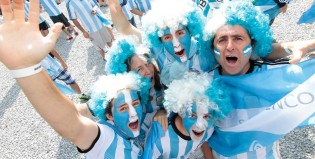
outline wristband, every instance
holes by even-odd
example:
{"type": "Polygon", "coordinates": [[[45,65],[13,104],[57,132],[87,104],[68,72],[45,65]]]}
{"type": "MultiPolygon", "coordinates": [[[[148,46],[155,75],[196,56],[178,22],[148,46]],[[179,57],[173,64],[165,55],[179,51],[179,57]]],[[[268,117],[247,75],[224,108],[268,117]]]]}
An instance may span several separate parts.
{"type": "Polygon", "coordinates": [[[20,78],[30,76],[38,73],[44,68],[39,64],[38,64],[25,68],[14,70],[10,70],[10,73],[13,78],[20,78]]]}

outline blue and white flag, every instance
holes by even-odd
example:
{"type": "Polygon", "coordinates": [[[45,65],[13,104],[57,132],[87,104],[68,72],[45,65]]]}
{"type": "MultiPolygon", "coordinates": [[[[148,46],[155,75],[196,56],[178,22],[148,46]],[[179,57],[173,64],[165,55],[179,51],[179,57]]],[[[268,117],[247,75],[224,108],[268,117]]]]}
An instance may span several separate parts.
{"type": "Polygon", "coordinates": [[[259,148],[271,146],[276,141],[294,129],[301,126],[314,125],[315,105],[315,60],[313,59],[294,65],[289,65],[260,72],[241,76],[224,76],[220,77],[223,81],[229,85],[233,91],[232,102],[235,109],[226,119],[217,122],[218,126],[210,139],[208,143],[216,152],[227,157],[246,152],[253,151],[259,148]]]}
{"type": "Polygon", "coordinates": [[[304,23],[313,23],[315,20],[315,0],[312,5],[308,10],[304,12],[297,23],[299,24],[304,23]]]}

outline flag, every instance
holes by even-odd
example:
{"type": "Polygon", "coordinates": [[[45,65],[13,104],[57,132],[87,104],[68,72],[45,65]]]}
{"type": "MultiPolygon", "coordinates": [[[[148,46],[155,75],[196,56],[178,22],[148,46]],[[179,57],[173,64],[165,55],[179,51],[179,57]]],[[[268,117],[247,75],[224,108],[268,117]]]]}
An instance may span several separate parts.
{"type": "Polygon", "coordinates": [[[304,12],[297,23],[299,24],[304,23],[313,23],[315,20],[315,0],[312,5],[308,10],[304,12]]]}
{"type": "Polygon", "coordinates": [[[232,92],[232,102],[235,109],[230,113],[228,117],[223,120],[217,120],[217,126],[208,143],[216,152],[227,157],[246,152],[253,151],[259,148],[271,146],[276,141],[294,129],[301,126],[314,125],[315,105],[315,60],[311,59],[295,65],[289,65],[272,69],[265,71],[239,76],[221,76],[220,78],[231,87],[232,92]]]}

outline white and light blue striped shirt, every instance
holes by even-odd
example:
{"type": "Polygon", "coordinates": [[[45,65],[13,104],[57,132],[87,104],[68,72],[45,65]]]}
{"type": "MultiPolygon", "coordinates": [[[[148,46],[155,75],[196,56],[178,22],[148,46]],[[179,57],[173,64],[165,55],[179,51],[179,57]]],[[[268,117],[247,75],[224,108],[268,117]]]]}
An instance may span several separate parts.
{"type": "MultiPolygon", "coordinates": [[[[127,3],[126,4],[122,6],[122,9],[125,15],[128,20],[132,19],[134,15],[129,11],[132,9],[130,5],[130,1],[133,1],[131,0],[127,0],[127,3]]],[[[122,3],[122,0],[118,1],[121,3],[122,3]]]]}
{"type": "MultiPolygon", "coordinates": [[[[186,136],[181,135],[183,134],[178,134],[179,131],[175,128],[174,124],[169,124],[168,129],[165,133],[164,136],[158,136],[162,134],[159,134],[164,131],[162,127],[159,123],[154,122],[148,136],[145,147],[144,158],[149,157],[156,159],[157,158],[188,158],[192,152],[193,152],[205,142],[212,135],[214,129],[211,126],[205,133],[205,135],[203,139],[197,142],[196,140],[196,142],[192,140],[186,136]]],[[[174,120],[176,116],[174,116],[172,120],[174,120]]],[[[173,123],[176,121],[171,121],[171,123],[173,123]]]]}
{"type": "Polygon", "coordinates": [[[96,15],[92,15],[91,12],[94,6],[96,6],[96,4],[91,0],[69,0],[66,2],[67,10],[68,10],[70,19],[80,19],[80,21],[85,29],[88,31],[86,32],[92,33],[98,31],[104,27],[106,26],[104,25],[106,24],[102,23],[101,18],[104,18],[106,21],[106,17],[105,16],[99,8],[97,6],[97,11],[96,15]]]}
{"type": "Polygon", "coordinates": [[[100,136],[99,138],[93,147],[90,151],[86,153],[86,158],[89,159],[112,159],[116,158],[123,159],[137,159],[142,157],[142,148],[139,147],[134,140],[128,139],[122,136],[118,133],[116,132],[120,130],[118,130],[114,131],[115,127],[112,123],[103,121],[102,124],[98,124],[98,125],[100,129],[100,136]]]}
{"type": "MultiPolygon", "coordinates": [[[[31,2],[25,1],[24,4],[24,8],[25,18],[28,19],[29,10],[29,6],[30,4],[29,3],[31,2]]],[[[41,14],[39,17],[39,24],[45,21],[45,20],[42,16],[41,14]]]]}
{"type": "Polygon", "coordinates": [[[151,8],[151,4],[150,0],[135,0],[136,5],[139,10],[144,13],[145,13],[149,10],[151,10],[152,6],[151,8]]]}
{"type": "Polygon", "coordinates": [[[49,16],[57,16],[61,14],[61,12],[59,8],[58,7],[58,6],[54,0],[40,0],[41,5],[43,5],[45,9],[49,16]]]}

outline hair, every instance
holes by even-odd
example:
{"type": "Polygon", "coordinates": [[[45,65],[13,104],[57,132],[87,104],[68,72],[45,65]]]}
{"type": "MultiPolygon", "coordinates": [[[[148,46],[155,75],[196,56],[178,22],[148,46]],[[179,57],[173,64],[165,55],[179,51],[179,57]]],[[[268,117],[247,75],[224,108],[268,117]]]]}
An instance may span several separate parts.
{"type": "Polygon", "coordinates": [[[168,114],[168,115],[172,112],[182,115],[187,111],[191,114],[193,102],[197,102],[199,106],[205,107],[207,110],[211,108],[212,112],[211,115],[213,120],[216,118],[224,118],[227,114],[232,108],[230,97],[230,91],[226,87],[222,81],[216,80],[212,81],[212,78],[208,73],[198,74],[191,72],[185,74],[184,78],[179,80],[175,80],[171,83],[166,91],[165,90],[164,106],[168,114]]]}
{"type": "Polygon", "coordinates": [[[148,102],[149,96],[149,90],[151,86],[150,80],[146,78],[143,78],[138,74],[134,72],[128,72],[130,73],[115,74],[117,75],[112,74],[107,76],[101,76],[94,84],[91,88],[91,99],[90,99],[88,104],[89,108],[94,115],[99,118],[103,120],[106,120],[106,114],[112,115],[111,113],[111,109],[112,105],[111,102],[117,95],[119,91],[125,89],[129,89],[137,91],[139,94],[139,98],[141,98],[141,102],[143,106],[144,105],[148,102]]]}
{"type": "Polygon", "coordinates": [[[107,54],[107,60],[108,60],[105,66],[105,71],[109,74],[115,74],[127,72],[131,71],[131,66],[133,61],[133,57],[137,56],[138,57],[145,62],[147,62],[147,61],[153,65],[154,69],[154,78],[155,82],[154,86],[157,90],[161,90],[162,86],[160,82],[160,73],[158,68],[153,58],[152,57],[149,49],[143,45],[137,44],[139,43],[135,40],[135,36],[126,36],[116,40],[110,50],[107,54]]]}
{"type": "Polygon", "coordinates": [[[224,2],[219,9],[214,11],[213,15],[207,22],[204,32],[204,41],[211,41],[211,49],[213,49],[213,40],[218,29],[225,25],[239,25],[243,27],[248,33],[254,46],[253,56],[264,57],[271,53],[272,49],[271,50],[271,45],[273,41],[273,34],[271,29],[269,25],[269,20],[268,16],[263,13],[255,8],[251,1],[247,0],[243,0],[241,1],[234,1],[232,2],[228,1],[224,1],[224,2]]]}
{"type": "Polygon", "coordinates": [[[162,45],[160,37],[162,37],[164,29],[171,28],[176,29],[181,24],[187,27],[191,36],[195,38],[198,42],[202,39],[203,28],[205,25],[205,18],[202,13],[200,9],[190,0],[161,0],[152,3],[152,10],[148,11],[148,12],[144,17],[143,15],[142,23],[145,34],[144,40],[148,42],[152,47],[161,47],[162,45]]]}

